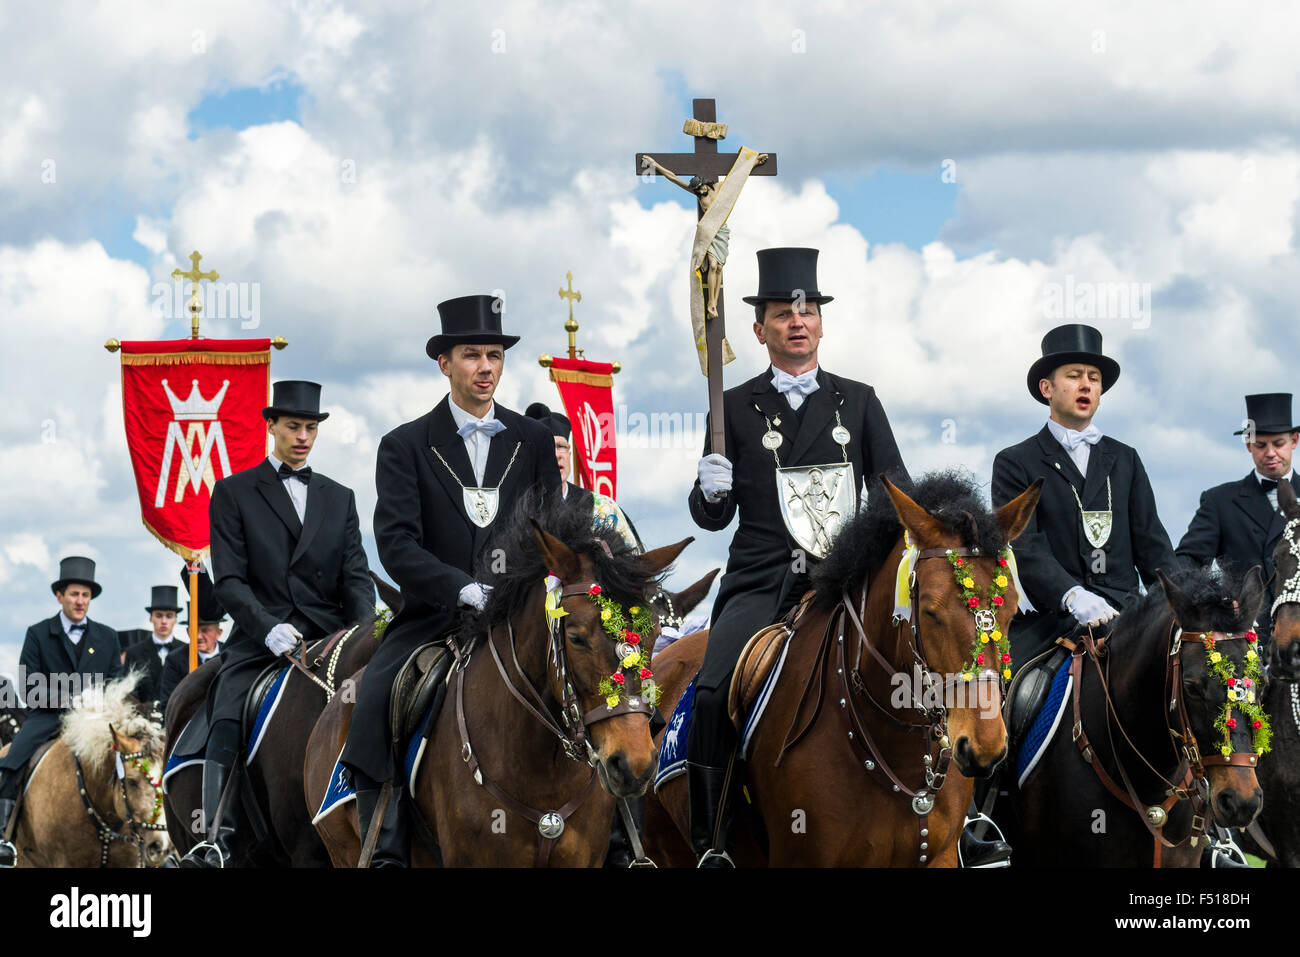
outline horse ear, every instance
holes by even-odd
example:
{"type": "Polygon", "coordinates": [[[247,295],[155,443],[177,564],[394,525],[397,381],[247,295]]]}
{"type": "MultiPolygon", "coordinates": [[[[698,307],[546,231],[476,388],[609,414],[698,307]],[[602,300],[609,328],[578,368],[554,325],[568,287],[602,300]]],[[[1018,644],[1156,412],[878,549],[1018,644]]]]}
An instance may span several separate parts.
{"type": "Polygon", "coordinates": [[[549,571],[563,580],[575,580],[581,573],[580,564],[575,553],[557,538],[545,531],[535,520],[530,518],[529,520],[533,527],[534,536],[549,571]]]}
{"type": "Polygon", "coordinates": [[[657,575],[673,563],[684,549],[694,541],[694,537],[688,537],[677,543],[668,545],[643,553],[639,558],[640,563],[647,573],[652,576],[657,575]]]}
{"type": "Polygon", "coordinates": [[[722,568],[714,568],[707,573],[699,580],[682,591],[673,595],[673,604],[678,614],[684,616],[695,608],[707,595],[717,575],[721,572],[722,568]]]}
{"type": "Polygon", "coordinates": [[[1165,593],[1166,599],[1174,613],[1175,620],[1182,626],[1187,618],[1191,603],[1187,596],[1171,579],[1162,569],[1157,568],[1156,573],[1165,593]]]}
{"type": "Polygon", "coordinates": [[[892,501],[901,524],[909,531],[919,546],[927,547],[941,534],[942,528],[941,523],[899,489],[886,477],[882,476],[881,480],[892,501]]]}
{"type": "MultiPolygon", "coordinates": [[[[1260,566],[1255,564],[1246,574],[1244,578],[1244,586],[1239,601],[1239,623],[1247,627],[1254,623],[1262,610],[1267,599],[1267,594],[1260,566]]],[[[1287,482],[1279,483],[1279,489],[1287,482]]]]}
{"type": "Polygon", "coordinates": [[[1300,509],[1297,502],[1297,497],[1289,479],[1283,479],[1278,482],[1277,492],[1279,508],[1288,520],[1300,517],[1300,509]]]}
{"type": "Polygon", "coordinates": [[[1030,519],[1040,499],[1043,480],[1040,476],[1022,493],[997,510],[996,519],[1008,542],[1012,542],[1022,534],[1030,519]]]}
{"type": "Polygon", "coordinates": [[[388,582],[371,570],[369,573],[376,586],[380,598],[396,615],[401,609],[403,604],[400,589],[388,582]]]}

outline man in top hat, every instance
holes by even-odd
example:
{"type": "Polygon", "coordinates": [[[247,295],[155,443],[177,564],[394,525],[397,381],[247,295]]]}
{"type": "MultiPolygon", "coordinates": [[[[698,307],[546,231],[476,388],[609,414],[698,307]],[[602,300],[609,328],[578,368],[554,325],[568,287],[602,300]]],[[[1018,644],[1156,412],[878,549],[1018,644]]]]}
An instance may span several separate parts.
{"type": "MultiPolygon", "coordinates": [[[[262,411],[274,449],[262,463],[216,482],[210,500],[211,557],[216,597],[235,620],[217,677],[210,690],[210,730],[204,759],[202,791],[205,833],[212,835],[215,815],[227,778],[242,742],[241,717],[247,692],[266,666],[302,642],[313,642],[373,614],[374,590],[361,540],[354,492],[306,465],[320,425],[329,415],[320,411],[320,386],[310,381],[283,381],[274,384],[272,404],[262,411]]],[[[182,867],[221,867],[229,858],[239,812],[237,791],[231,795],[213,842],[201,842],[182,859],[182,867]]]]}
{"type": "MultiPolygon", "coordinates": [[[[363,838],[369,830],[382,784],[394,778],[388,720],[389,695],[395,675],[414,648],[447,632],[456,623],[458,607],[484,608],[487,593],[479,581],[481,555],[495,524],[508,518],[509,505],[534,486],[557,490],[560,484],[551,433],[541,424],[493,402],[503,369],[506,350],[520,339],[501,330],[502,301],[484,294],[446,300],[437,306],[443,331],[427,340],[426,351],[449,381],[450,391],[430,412],[391,431],[382,439],[377,454],[374,528],[380,560],[402,593],[402,607],[386,630],[383,642],[365,669],[341,758],[356,788],[358,818],[363,838]]],[[[372,866],[406,866],[409,856],[406,803],[395,781],[371,861],[372,866]]]]}
{"type": "Polygon", "coordinates": [[[1033,399],[1049,408],[1049,419],[1037,434],[998,453],[993,464],[991,499],[996,509],[1017,496],[1037,478],[1044,478],[1039,504],[1016,545],[1020,578],[1026,593],[1020,600],[1021,613],[1010,633],[1013,668],[1018,670],[1081,626],[1106,624],[1138,596],[1139,577],[1148,586],[1156,582],[1156,569],[1174,570],[1176,562],[1170,540],[1159,518],[1150,482],[1137,450],[1103,434],[1093,423],[1103,393],[1112,388],[1120,373],[1119,363],[1103,354],[1101,332],[1087,325],[1072,324],[1051,329],[1041,341],[1042,356],[1031,365],[1026,384],[1033,399]]]}
{"type": "Polygon", "coordinates": [[[871,386],[832,374],[820,366],[818,348],[823,334],[822,307],[833,298],[817,291],[817,249],[775,248],[758,251],[759,293],[743,300],[755,306],[754,335],[767,350],[771,367],[724,393],[726,456],[712,450],[708,437],[689,498],[690,514],[700,527],[716,531],[727,527],[738,513],[739,522],[713,611],[705,660],[696,681],[695,709],[689,733],[687,755],[691,843],[702,866],[728,866],[729,803],[737,739],[726,710],[730,678],[743,645],[756,631],[780,618],[808,590],[810,569],[825,555],[840,524],[857,510],[864,486],[885,472],[897,477],[907,475],[885,411],[871,386]]]}
{"type": "Polygon", "coordinates": [[[71,705],[71,697],[122,674],[121,654],[116,630],[87,618],[89,604],[103,589],[95,580],[95,561],[75,555],[60,561],[59,579],[50,586],[61,608],[57,614],[28,628],[20,654],[18,683],[22,685],[29,713],[5,755],[0,758],[0,868],[13,867],[18,856],[13,844],[4,839],[17,800],[19,776],[26,763],[41,745],[58,735],[62,711],[71,705]]]}
{"type": "Polygon", "coordinates": [[[567,500],[571,499],[581,507],[592,508],[594,525],[607,527],[619,531],[630,546],[640,552],[645,550],[634,525],[618,503],[608,496],[599,495],[568,480],[570,474],[572,453],[570,420],[561,413],[551,411],[544,403],[534,402],[527,407],[524,414],[529,418],[539,421],[549,429],[554,437],[555,455],[561,478],[561,496],[567,500]]]}
{"type": "Polygon", "coordinates": [[[125,651],[124,668],[128,670],[135,668],[143,673],[134,695],[141,701],[161,701],[160,684],[164,664],[168,655],[175,650],[188,648],[188,644],[173,637],[179,609],[177,586],[152,586],[152,602],[145,609],[149,614],[153,633],[150,640],[138,642],[125,651]]]}
{"type": "Polygon", "coordinates": [[[1300,479],[1292,469],[1292,459],[1300,432],[1292,417],[1292,394],[1286,393],[1246,395],[1247,420],[1244,427],[1233,434],[1242,435],[1255,467],[1245,477],[1210,488],[1201,495],[1199,506],[1176,550],[1177,557],[1205,565],[1216,559],[1240,572],[1261,564],[1268,593],[1268,614],[1263,614],[1256,627],[1262,643],[1271,640],[1271,604],[1284,583],[1273,581],[1274,569],[1273,554],[1284,528],[1284,520],[1278,510],[1278,483],[1287,480],[1300,495],[1300,479]]]}
{"type": "MultiPolygon", "coordinates": [[[[196,657],[200,666],[220,654],[225,611],[217,600],[211,580],[206,570],[201,570],[198,577],[198,595],[197,608],[191,601],[189,613],[191,618],[197,614],[196,657]]],[[[183,642],[179,647],[169,653],[164,663],[160,684],[159,699],[160,706],[165,712],[166,704],[174,690],[189,672],[189,645],[183,642]]],[[[182,566],[181,573],[182,580],[188,585],[188,566],[182,566]]],[[[188,625],[188,619],[180,624],[188,625]]]]}

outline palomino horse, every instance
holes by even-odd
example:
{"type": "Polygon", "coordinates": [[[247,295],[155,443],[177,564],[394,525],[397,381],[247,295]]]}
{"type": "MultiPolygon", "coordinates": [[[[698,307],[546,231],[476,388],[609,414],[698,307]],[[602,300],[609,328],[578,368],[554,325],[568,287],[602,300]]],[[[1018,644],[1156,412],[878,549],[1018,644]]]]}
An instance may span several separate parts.
{"type": "MultiPolygon", "coordinates": [[[[1269,847],[1256,840],[1260,853],[1271,857],[1283,867],[1300,867],[1300,506],[1289,481],[1278,482],[1278,502],[1286,525],[1274,553],[1276,596],[1272,609],[1272,642],[1269,652],[1269,668],[1263,703],[1273,731],[1271,750],[1259,760],[1258,776],[1266,799],[1256,823],[1269,847]]],[[[1256,837],[1253,827],[1248,837],[1256,837]]]]}
{"type": "Polygon", "coordinates": [[[1108,638],[1085,637],[1070,659],[1071,676],[1062,714],[1037,763],[1018,790],[1018,826],[1008,832],[1016,864],[1031,866],[1197,867],[1211,819],[1224,827],[1245,827],[1257,816],[1264,797],[1254,770],[1268,730],[1253,728],[1261,686],[1262,664],[1250,629],[1266,598],[1258,566],[1239,583],[1230,575],[1203,570],[1181,571],[1174,580],[1159,572],[1160,583],[1118,617],[1108,638]]]}
{"type": "Polygon", "coordinates": [[[18,851],[17,867],[160,867],[171,847],[163,824],[160,782],[163,763],[162,731],[130,696],[140,675],[133,672],[104,686],[101,699],[95,694],[63,714],[61,734],[50,743],[29,779],[15,823],[13,842],[18,851]]]}
{"type": "MultiPolygon", "coordinates": [[[[636,660],[658,634],[649,605],[659,577],[692,539],[636,556],[614,532],[592,532],[589,514],[529,497],[495,543],[509,558],[507,570],[490,578],[493,588],[485,613],[462,630],[444,704],[425,745],[415,789],[412,864],[455,866],[598,866],[605,859],[617,798],[632,798],[644,792],[656,758],[648,720],[655,691],[650,671],[636,660]]],[[[320,807],[347,732],[352,705],[337,697],[324,711],[309,743],[306,773],[308,807],[320,807]]],[[[316,825],[336,866],[356,866],[361,844],[354,811],[329,813],[316,825]]]]}
{"type": "MultiPolygon", "coordinates": [[[[372,618],[313,643],[304,653],[305,669],[283,661],[287,671],[274,712],[251,763],[246,763],[233,785],[243,787],[243,812],[229,867],[258,866],[329,867],[329,858],[303,805],[303,757],[312,728],[325,705],[351,674],[363,668],[378,646],[377,619],[372,618]]],[[[201,764],[178,769],[168,778],[166,797],[167,820],[172,839],[181,856],[206,837],[193,829],[202,829],[201,764]]],[[[167,752],[169,757],[179,734],[191,717],[204,705],[207,692],[220,666],[219,660],[211,660],[184,678],[174,691],[167,708],[167,752]]]]}
{"type": "MultiPolygon", "coordinates": [[[[1006,734],[1001,717],[999,672],[1008,665],[992,659],[1018,603],[1004,548],[1022,532],[1040,496],[1038,483],[993,514],[967,479],[940,473],[918,481],[910,496],[886,480],[863,512],[842,529],[831,552],[814,572],[815,595],[800,607],[779,676],[745,754],[744,792],[765,831],[768,863],[781,866],[952,866],[973,787],[968,777],[947,775],[950,760],[966,776],[987,776],[1005,755],[1006,734]],[[899,565],[909,544],[915,546],[912,587],[903,589],[911,625],[895,614],[899,565]]],[[[652,858],[691,865],[685,776],[666,781],[647,808],[647,844],[652,858]]],[[[663,713],[669,714],[702,662],[705,638],[689,635],[665,649],[652,663],[664,684],[663,713]]],[[[764,856],[742,839],[737,844],[738,863],[760,863],[764,856]]]]}

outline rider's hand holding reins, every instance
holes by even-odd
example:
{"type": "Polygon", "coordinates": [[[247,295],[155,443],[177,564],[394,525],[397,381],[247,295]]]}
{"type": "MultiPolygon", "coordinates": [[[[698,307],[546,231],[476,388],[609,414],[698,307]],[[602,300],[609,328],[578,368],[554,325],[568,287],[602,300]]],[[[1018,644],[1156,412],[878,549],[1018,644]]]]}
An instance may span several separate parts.
{"type": "Polygon", "coordinates": [[[698,467],[699,482],[706,501],[716,503],[731,491],[733,482],[733,464],[721,454],[712,453],[700,459],[698,467]]]}
{"type": "Polygon", "coordinates": [[[476,582],[472,582],[462,588],[458,596],[458,601],[465,606],[471,607],[481,612],[485,607],[488,595],[493,587],[476,582]]]}
{"type": "Polygon", "coordinates": [[[267,635],[264,641],[269,650],[275,655],[281,655],[293,649],[302,638],[302,634],[289,623],[281,623],[274,626],[267,635]]]}
{"type": "Polygon", "coordinates": [[[1094,626],[1106,623],[1119,614],[1104,598],[1079,586],[1075,586],[1065,593],[1063,601],[1066,608],[1079,624],[1087,626],[1094,626]]]}

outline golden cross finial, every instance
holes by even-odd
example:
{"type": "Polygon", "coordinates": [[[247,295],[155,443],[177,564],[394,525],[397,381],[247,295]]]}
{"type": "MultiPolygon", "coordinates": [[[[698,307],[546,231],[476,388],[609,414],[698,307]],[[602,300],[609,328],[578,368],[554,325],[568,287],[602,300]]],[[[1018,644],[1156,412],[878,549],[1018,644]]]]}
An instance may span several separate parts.
{"type": "Polygon", "coordinates": [[[559,296],[568,300],[569,310],[569,317],[565,324],[565,328],[569,339],[568,347],[570,358],[576,358],[582,355],[582,350],[576,349],[576,332],[579,327],[577,322],[573,317],[573,305],[575,301],[580,302],[582,298],[581,292],[573,289],[572,282],[572,273],[568,270],[566,277],[568,284],[568,290],[560,289],[559,296]]]}
{"type": "Polygon", "coordinates": [[[569,320],[573,321],[573,304],[575,301],[580,302],[582,298],[581,292],[573,289],[572,284],[572,274],[570,270],[566,274],[566,278],[568,282],[568,290],[560,289],[558,294],[562,298],[569,300],[569,320]]]}
{"type": "Polygon", "coordinates": [[[199,338],[199,316],[202,307],[199,282],[201,279],[214,280],[219,279],[219,274],[214,270],[205,273],[199,270],[199,262],[202,257],[198,251],[193,251],[190,256],[192,267],[190,271],[184,272],[178,268],[172,271],[172,278],[190,279],[192,283],[191,298],[188,308],[192,318],[192,338],[199,338]]]}

